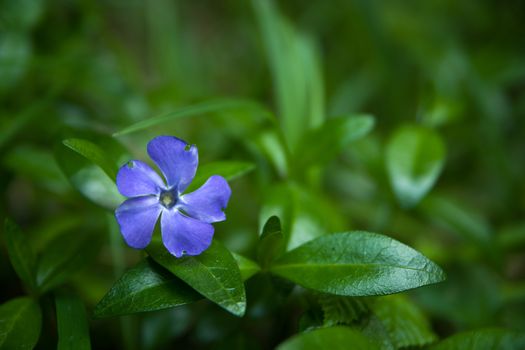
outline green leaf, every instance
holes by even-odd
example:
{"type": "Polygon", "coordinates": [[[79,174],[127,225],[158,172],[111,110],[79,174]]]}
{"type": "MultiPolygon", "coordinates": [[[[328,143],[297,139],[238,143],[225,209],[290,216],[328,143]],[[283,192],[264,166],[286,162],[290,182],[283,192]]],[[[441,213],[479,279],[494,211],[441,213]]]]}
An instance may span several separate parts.
{"type": "Polygon", "coordinates": [[[198,256],[189,256],[177,258],[168,252],[161,242],[157,241],[152,242],[146,249],[149,255],[158,263],[167,269],[205,297],[235,315],[240,316],[244,315],[246,304],[246,299],[244,285],[242,281],[239,268],[231,254],[225,247],[216,240],[214,240],[209,248],[198,256]]]}
{"type": "Polygon", "coordinates": [[[6,218],[4,227],[9,258],[14,269],[19,277],[30,290],[34,290],[35,286],[36,257],[26,236],[14,222],[6,218]]]}
{"type": "Polygon", "coordinates": [[[275,96],[282,126],[289,148],[294,150],[302,136],[308,129],[320,126],[324,119],[324,89],[319,60],[319,56],[313,41],[309,38],[295,31],[289,23],[279,14],[272,1],[252,1],[261,32],[267,54],[274,83],[275,96]]]}
{"type": "Polygon", "coordinates": [[[0,349],[33,349],[39,338],[41,330],[42,316],[40,307],[33,299],[26,297],[22,297],[13,299],[1,305],[0,306],[0,349]]]}
{"type": "Polygon", "coordinates": [[[85,309],[83,304],[77,297],[71,296],[60,295],[55,298],[56,304],[56,310],[58,334],[58,350],[66,350],[70,349],[77,350],[87,350],[91,349],[89,330],[85,309]]]}
{"type": "Polygon", "coordinates": [[[213,175],[219,175],[230,181],[242,176],[256,168],[254,164],[249,162],[231,161],[218,161],[216,162],[208,163],[203,165],[198,168],[195,178],[185,192],[188,193],[198,189],[202,185],[213,175]]]}
{"type": "Polygon", "coordinates": [[[202,296],[196,292],[178,278],[149,258],[147,258],[131,269],[125,272],[110,290],[96,306],[94,310],[94,316],[98,318],[115,316],[164,309],[187,304],[202,299],[202,296]]]}
{"type": "Polygon", "coordinates": [[[123,202],[125,198],[120,194],[114,182],[114,178],[109,177],[100,166],[95,164],[83,156],[67,147],[66,148],[63,144],[55,148],[55,158],[60,168],[73,187],[77,190],[84,196],[94,203],[109,210],[114,210],[119,204],[123,202]]]}
{"type": "Polygon", "coordinates": [[[307,133],[302,140],[298,149],[299,154],[296,161],[300,170],[313,165],[321,164],[326,164],[336,156],[342,152],[348,144],[365,136],[373,129],[374,123],[374,117],[367,115],[352,115],[350,116],[344,116],[330,119],[321,126],[307,133]]]}
{"type": "Polygon", "coordinates": [[[484,350],[501,349],[516,350],[525,348],[525,334],[522,332],[516,332],[500,329],[487,329],[483,330],[480,330],[458,333],[438,343],[430,348],[432,350],[484,350]]]}
{"type": "Polygon", "coordinates": [[[358,231],[353,231],[323,236],[302,245],[287,253],[277,260],[270,270],[275,274],[290,280],[304,287],[327,293],[348,296],[361,296],[382,295],[395,293],[429,284],[436,283],[444,280],[445,274],[437,265],[413,249],[386,236],[373,233],[358,231]]]}
{"type": "Polygon", "coordinates": [[[369,305],[373,312],[382,322],[388,331],[389,337],[394,345],[398,348],[414,346],[422,346],[434,342],[437,338],[433,332],[428,321],[420,310],[403,295],[394,295],[377,298],[372,302],[369,305]]]}
{"type": "Polygon", "coordinates": [[[347,325],[351,324],[369,311],[365,302],[359,298],[338,296],[329,294],[321,294],[319,298],[319,303],[323,311],[323,322],[325,326],[333,326],[343,324],[347,325]]]}
{"type": "Polygon", "coordinates": [[[293,249],[302,244],[327,233],[342,230],[344,226],[344,221],[337,207],[335,206],[320,193],[316,193],[301,185],[294,183],[281,183],[265,189],[263,206],[260,212],[259,219],[262,228],[268,218],[272,216],[278,216],[282,221],[282,230],[284,237],[285,245],[287,250],[293,249]]]}
{"type": "Polygon", "coordinates": [[[108,177],[114,181],[116,180],[116,167],[114,163],[109,160],[102,149],[97,145],[87,140],[79,139],[72,138],[61,141],[67,147],[81,155],[99,167],[105,172],[108,177]]]}
{"type": "Polygon", "coordinates": [[[263,228],[258,247],[258,260],[262,267],[265,268],[269,267],[272,261],[274,260],[284,252],[284,237],[282,232],[280,220],[277,216],[271,216],[266,223],[263,228]]]}
{"type": "Polygon", "coordinates": [[[397,130],[393,135],[389,141],[386,148],[386,165],[393,190],[401,206],[408,208],[415,206],[426,194],[432,187],[436,181],[443,167],[446,153],[445,146],[439,134],[432,130],[418,126],[406,126],[397,130]]]}
{"type": "Polygon", "coordinates": [[[74,273],[78,272],[78,270],[86,265],[97,253],[101,244],[101,238],[92,234],[88,234],[83,232],[74,232],[61,235],[50,242],[44,250],[39,260],[37,268],[37,284],[42,292],[49,290],[59,285],[64,282],[74,273]]]}
{"type": "Polygon", "coordinates": [[[152,127],[175,121],[176,120],[181,118],[195,116],[217,112],[221,112],[231,110],[245,110],[259,114],[270,120],[273,118],[271,114],[257,103],[247,100],[223,99],[216,99],[218,100],[207,101],[191,106],[183,107],[175,111],[167,113],[141,121],[125,128],[113,134],[114,137],[116,137],[135,132],[148,129],[152,127]]]}
{"type": "Polygon", "coordinates": [[[323,328],[304,333],[299,334],[289,339],[277,347],[277,350],[340,350],[346,350],[350,348],[354,350],[367,350],[378,349],[375,345],[368,340],[363,334],[356,330],[348,327],[338,326],[337,327],[323,328]]]}
{"type": "Polygon", "coordinates": [[[239,254],[235,253],[232,252],[232,255],[236,262],[239,268],[241,275],[242,280],[245,281],[260,271],[261,269],[259,265],[253,261],[239,254]]]}

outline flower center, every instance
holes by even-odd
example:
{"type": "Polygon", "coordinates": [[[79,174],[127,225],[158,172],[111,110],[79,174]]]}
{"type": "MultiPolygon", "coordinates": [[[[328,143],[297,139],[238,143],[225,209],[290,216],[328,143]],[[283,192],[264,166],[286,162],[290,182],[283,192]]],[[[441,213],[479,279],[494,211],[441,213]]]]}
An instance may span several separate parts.
{"type": "Polygon", "coordinates": [[[171,191],[162,191],[160,195],[159,200],[162,205],[168,209],[172,208],[176,203],[177,202],[177,198],[176,194],[171,191]]]}

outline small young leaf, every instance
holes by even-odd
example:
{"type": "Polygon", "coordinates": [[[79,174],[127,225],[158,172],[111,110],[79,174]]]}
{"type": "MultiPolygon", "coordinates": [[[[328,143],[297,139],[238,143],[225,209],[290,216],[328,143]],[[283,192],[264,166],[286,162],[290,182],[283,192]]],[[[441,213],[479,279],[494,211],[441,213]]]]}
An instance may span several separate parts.
{"type": "Polygon", "coordinates": [[[322,294],[319,298],[319,303],[323,311],[323,322],[325,326],[332,326],[344,324],[348,325],[359,319],[363,315],[369,311],[365,302],[360,298],[337,296],[329,294],[322,294]]]}
{"type": "Polygon", "coordinates": [[[56,308],[58,335],[58,350],[87,350],[91,349],[89,330],[84,306],[80,300],[77,297],[71,296],[60,295],[56,297],[56,308]]]}
{"type": "Polygon", "coordinates": [[[480,330],[458,333],[438,343],[430,348],[432,350],[481,350],[504,349],[525,349],[525,334],[522,332],[516,332],[500,329],[486,329],[484,330],[480,330]]]}
{"type": "Polygon", "coordinates": [[[106,174],[109,178],[115,181],[116,177],[116,167],[106,156],[104,151],[97,145],[87,140],[79,139],[71,138],[73,139],[67,139],[62,142],[65,146],[76,152],[84,157],[102,169],[106,174]]]}
{"type": "Polygon", "coordinates": [[[33,299],[26,297],[22,297],[8,301],[0,306],[0,349],[33,349],[39,338],[41,330],[42,315],[40,307],[33,299]]]}
{"type": "Polygon", "coordinates": [[[146,250],[153,259],[185,282],[202,295],[235,315],[240,316],[244,315],[246,304],[246,299],[244,285],[242,281],[239,268],[231,254],[225,247],[216,240],[214,240],[209,248],[198,256],[188,256],[180,258],[176,258],[168,252],[161,242],[157,241],[152,242],[146,250]]]}
{"type": "Polygon", "coordinates": [[[249,162],[229,161],[219,161],[217,162],[207,163],[198,168],[196,176],[188,188],[185,192],[188,193],[194,191],[206,182],[211,175],[219,175],[230,181],[235,179],[251,171],[255,168],[254,164],[249,162]]]}
{"type": "Polygon", "coordinates": [[[232,255],[236,262],[239,268],[241,275],[242,280],[245,281],[247,280],[261,270],[260,266],[255,262],[239,254],[235,253],[232,252],[232,255]]]}
{"type": "Polygon", "coordinates": [[[100,237],[85,233],[79,232],[74,232],[61,235],[50,242],[44,251],[38,262],[37,271],[37,284],[42,292],[47,291],[57,286],[65,281],[70,276],[88,263],[96,254],[101,244],[100,237]]]}
{"type": "Polygon", "coordinates": [[[29,241],[25,235],[15,223],[9,219],[6,219],[4,226],[9,257],[12,265],[17,274],[27,287],[32,291],[35,287],[36,258],[29,241]]]}
{"type": "Polygon", "coordinates": [[[150,311],[159,310],[191,303],[196,301],[202,299],[202,296],[193,290],[178,278],[149,258],[147,258],[131,269],[125,272],[110,290],[96,306],[94,310],[94,316],[98,318],[108,317],[150,311]]]}
{"type": "Polygon", "coordinates": [[[297,160],[299,169],[318,164],[325,164],[331,160],[341,152],[351,142],[366,136],[372,129],[374,125],[374,117],[367,115],[354,115],[350,116],[344,116],[330,119],[320,127],[307,133],[300,144],[298,148],[299,155],[297,160]]]}
{"type": "Polygon", "coordinates": [[[299,334],[289,339],[277,347],[277,350],[316,350],[320,349],[341,350],[346,350],[350,348],[356,350],[368,350],[379,349],[360,332],[349,327],[337,326],[338,327],[323,328],[304,333],[299,334]]]}
{"type": "Polygon", "coordinates": [[[423,127],[415,126],[406,126],[397,130],[392,137],[389,142],[386,149],[386,165],[393,190],[402,207],[409,208],[415,206],[425,195],[432,187],[436,181],[443,167],[445,159],[445,146],[439,134],[432,130],[423,127]]]}
{"type": "Polygon", "coordinates": [[[271,216],[266,223],[263,228],[258,247],[258,260],[263,268],[267,268],[271,263],[275,259],[284,252],[284,237],[282,233],[281,224],[279,218],[276,216],[271,216]]]}
{"type": "Polygon", "coordinates": [[[360,231],[355,231],[326,235],[306,243],[287,253],[275,262],[270,271],[275,274],[290,280],[304,287],[327,293],[346,296],[361,296],[382,295],[395,293],[442,281],[446,277],[440,267],[413,249],[386,236],[360,231]]]}
{"type": "Polygon", "coordinates": [[[149,118],[127,127],[113,134],[114,137],[116,137],[150,128],[155,126],[174,121],[181,118],[230,110],[246,110],[257,113],[271,120],[273,117],[269,112],[255,102],[247,100],[221,99],[207,101],[191,106],[183,107],[173,112],[166,113],[155,117],[149,118]]]}
{"type": "Polygon", "coordinates": [[[384,325],[388,331],[389,337],[394,345],[398,348],[414,346],[422,346],[433,342],[437,339],[436,335],[432,332],[429,322],[421,311],[403,295],[395,295],[377,298],[368,304],[374,313],[384,325]]]}

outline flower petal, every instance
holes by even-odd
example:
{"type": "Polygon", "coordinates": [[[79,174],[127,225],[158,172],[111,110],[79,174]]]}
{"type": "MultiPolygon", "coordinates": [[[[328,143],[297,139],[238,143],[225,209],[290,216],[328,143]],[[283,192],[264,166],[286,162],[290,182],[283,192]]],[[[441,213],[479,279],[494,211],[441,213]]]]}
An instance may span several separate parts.
{"type": "Polygon", "coordinates": [[[227,182],[222,176],[214,175],[209,178],[204,185],[195,191],[180,197],[179,201],[181,209],[193,218],[209,223],[224,221],[226,217],[223,211],[226,207],[231,195],[231,190],[227,182]]]}
{"type": "Polygon", "coordinates": [[[129,199],[123,202],[115,211],[115,216],[119,224],[121,232],[127,244],[131,247],[139,249],[145,248],[150,242],[155,225],[162,209],[156,196],[143,196],[129,199]]]}
{"type": "Polygon", "coordinates": [[[165,246],[171,254],[179,258],[185,255],[198,255],[209,247],[213,238],[214,230],[212,225],[186,216],[175,210],[164,210],[161,219],[162,240],[165,246]]]}
{"type": "Polygon", "coordinates": [[[198,165],[198,152],[196,146],[188,144],[184,141],[172,136],[158,136],[149,142],[147,146],[147,150],[150,157],[157,165],[165,176],[169,188],[176,188],[180,194],[186,189],[193,179],[198,165]]]}
{"type": "Polygon", "coordinates": [[[116,180],[117,188],[121,194],[127,197],[135,197],[155,194],[159,193],[161,189],[165,188],[165,184],[159,175],[147,164],[138,160],[132,160],[121,167],[118,172],[116,180]]]}

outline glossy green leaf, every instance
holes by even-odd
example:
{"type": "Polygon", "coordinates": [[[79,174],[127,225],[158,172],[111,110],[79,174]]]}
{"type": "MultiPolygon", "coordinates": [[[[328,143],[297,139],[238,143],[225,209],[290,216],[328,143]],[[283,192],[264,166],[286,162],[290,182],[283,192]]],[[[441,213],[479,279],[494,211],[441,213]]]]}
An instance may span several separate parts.
{"type": "Polygon", "coordinates": [[[423,127],[415,126],[406,126],[397,130],[393,135],[389,141],[386,148],[386,163],[391,185],[398,200],[403,207],[409,208],[415,206],[427,193],[432,187],[436,181],[443,167],[446,154],[445,146],[439,134],[432,130],[423,127]]]}
{"type": "Polygon", "coordinates": [[[188,193],[198,188],[206,182],[211,175],[219,175],[230,181],[242,176],[256,168],[254,164],[249,162],[231,161],[218,161],[201,165],[197,170],[196,176],[188,188],[185,192],[188,193]]]}
{"type": "Polygon", "coordinates": [[[96,306],[94,310],[94,316],[99,318],[157,310],[183,305],[202,299],[202,296],[196,292],[178,278],[149,258],[147,258],[131,269],[125,272],[110,290],[96,306]]]}
{"type": "Polygon", "coordinates": [[[258,261],[264,269],[270,266],[271,262],[284,252],[285,244],[280,221],[277,216],[271,216],[263,227],[263,229],[258,246],[258,261]]]}
{"type": "Polygon", "coordinates": [[[59,285],[64,282],[74,273],[91,261],[97,253],[101,244],[101,238],[91,233],[79,232],[73,232],[61,235],[56,238],[47,245],[39,259],[37,269],[37,285],[41,291],[47,291],[59,285]]]}
{"type": "Polygon", "coordinates": [[[325,326],[346,325],[351,324],[369,311],[365,301],[361,298],[339,296],[328,294],[321,294],[318,301],[323,311],[323,323],[325,326]]]}
{"type": "Polygon", "coordinates": [[[91,349],[91,345],[89,333],[89,329],[84,306],[80,299],[73,296],[59,295],[55,297],[56,306],[56,310],[58,334],[58,350],[87,350],[91,349]]]}
{"type": "Polygon", "coordinates": [[[241,275],[242,280],[245,281],[257,273],[261,270],[260,266],[255,262],[239,254],[235,253],[232,252],[232,255],[236,262],[239,268],[241,275]]]}
{"type": "MultiPolygon", "coordinates": [[[[96,306],[94,310],[94,317],[101,318],[143,312],[159,310],[188,304],[202,299],[202,296],[177,277],[155,262],[151,258],[147,258],[136,266],[125,272],[96,306]]],[[[242,279],[246,280],[261,270],[256,263],[238,254],[232,253],[239,267],[242,279]]]]}
{"type": "Polygon", "coordinates": [[[306,134],[298,148],[299,153],[296,160],[299,169],[318,164],[325,164],[343,151],[348,144],[365,136],[373,129],[374,123],[374,117],[367,115],[352,115],[350,116],[344,116],[330,119],[317,129],[312,130],[306,134]]]}
{"type": "Polygon", "coordinates": [[[484,330],[480,330],[458,333],[438,343],[430,348],[432,350],[490,350],[494,349],[503,350],[516,350],[525,348],[525,334],[522,332],[516,332],[500,329],[486,329],[484,330]]]}
{"type": "Polygon", "coordinates": [[[78,139],[73,138],[61,141],[67,147],[81,155],[102,169],[106,174],[109,178],[115,181],[116,177],[116,166],[109,160],[105,154],[104,150],[97,145],[88,140],[78,139]]]}
{"type": "Polygon", "coordinates": [[[217,304],[235,315],[240,316],[244,314],[246,306],[246,299],[244,287],[239,269],[231,253],[220,243],[215,239],[209,248],[201,254],[197,256],[189,256],[177,258],[169,253],[160,241],[153,241],[146,249],[149,255],[158,263],[185,282],[194,289],[211,301],[217,304]]]}
{"type": "Polygon", "coordinates": [[[61,145],[55,149],[55,157],[60,168],[73,187],[77,190],[84,196],[94,203],[109,210],[114,210],[119,204],[123,202],[125,198],[120,194],[112,178],[107,175],[102,168],[95,164],[78,153],[63,145],[61,145]]]}
{"type": "Polygon", "coordinates": [[[42,316],[40,307],[33,299],[26,297],[22,297],[8,301],[0,306],[0,349],[33,349],[39,338],[41,330],[42,316]]]}
{"type": "Polygon", "coordinates": [[[386,236],[362,231],[354,231],[327,235],[306,243],[287,253],[277,260],[271,268],[271,272],[294,282],[307,288],[327,293],[348,296],[359,296],[382,295],[395,293],[429,284],[436,283],[444,280],[445,276],[441,268],[418,252],[411,248],[386,236]]]}
{"type": "Polygon", "coordinates": [[[217,112],[222,112],[230,110],[245,110],[259,114],[269,119],[273,118],[269,112],[253,101],[246,100],[224,99],[216,99],[218,100],[207,101],[191,106],[183,107],[172,112],[162,114],[139,122],[125,128],[113,134],[116,137],[152,128],[152,127],[175,121],[181,118],[195,116],[217,112]]]}
{"type": "Polygon", "coordinates": [[[392,343],[398,348],[414,346],[422,346],[434,342],[437,338],[431,329],[430,323],[425,317],[421,310],[419,310],[415,304],[402,295],[395,295],[378,298],[369,303],[370,307],[374,313],[384,325],[388,332],[392,343]]]}
{"type": "Polygon", "coordinates": [[[357,350],[368,350],[379,349],[360,332],[349,327],[337,326],[338,327],[323,328],[299,334],[289,339],[277,347],[278,350],[346,350],[350,348],[357,350]]]}
{"type": "Polygon", "coordinates": [[[15,223],[9,219],[5,219],[4,229],[9,258],[13,267],[17,274],[27,287],[32,291],[35,287],[36,257],[28,240],[27,237],[15,223]]]}

